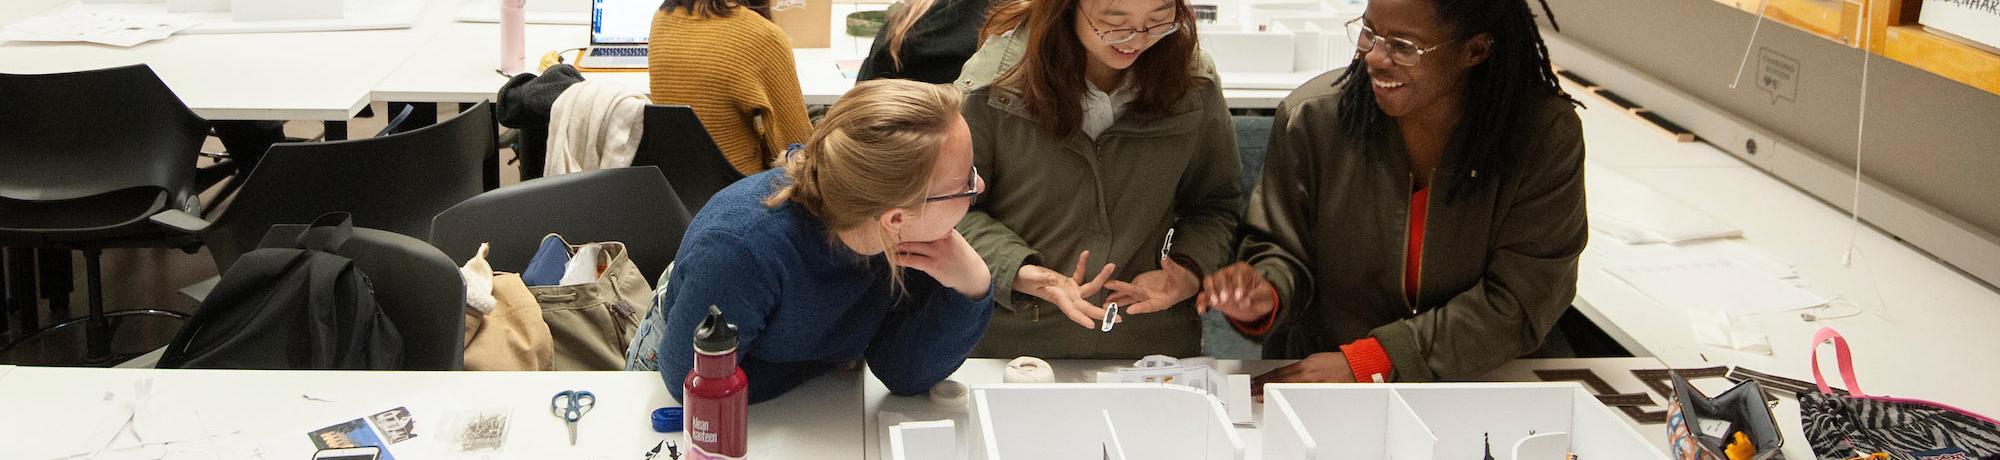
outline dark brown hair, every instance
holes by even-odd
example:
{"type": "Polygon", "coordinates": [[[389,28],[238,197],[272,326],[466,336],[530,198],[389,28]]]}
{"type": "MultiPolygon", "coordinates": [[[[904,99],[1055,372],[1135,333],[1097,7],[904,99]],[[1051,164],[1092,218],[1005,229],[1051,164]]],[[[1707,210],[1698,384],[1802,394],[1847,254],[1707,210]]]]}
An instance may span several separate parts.
{"type": "MultiPolygon", "coordinates": [[[[982,31],[982,37],[1010,31],[1026,34],[1026,52],[1017,64],[996,79],[993,85],[1015,90],[1032,113],[1042,114],[1041,123],[1044,129],[1055,136],[1065,136],[1079,129],[1082,123],[1081,107],[1085,85],[1086,51],[1075,30],[1081,0],[997,0],[982,31]]],[[[1174,0],[1175,22],[1180,22],[1180,29],[1147,49],[1127,71],[1133,76],[1139,92],[1132,106],[1134,113],[1164,114],[1196,84],[1192,70],[1198,41],[1192,12],[1186,0],[1174,0]]]]}
{"type": "Polygon", "coordinates": [[[659,10],[671,13],[678,9],[703,18],[722,17],[728,17],[732,15],[736,6],[742,6],[756,12],[767,19],[771,17],[769,0],[664,0],[659,10]]]}

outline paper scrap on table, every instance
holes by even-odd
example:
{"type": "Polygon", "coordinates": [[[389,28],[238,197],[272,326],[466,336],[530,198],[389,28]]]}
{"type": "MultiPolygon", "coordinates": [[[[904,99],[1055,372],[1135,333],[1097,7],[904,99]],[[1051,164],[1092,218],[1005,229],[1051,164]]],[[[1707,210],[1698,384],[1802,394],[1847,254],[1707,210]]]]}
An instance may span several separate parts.
{"type": "Polygon", "coordinates": [[[74,6],[57,12],[25,19],[0,29],[0,41],[45,42],[87,42],[122,47],[129,47],[150,41],[163,39],[177,32],[196,26],[200,22],[185,15],[167,13],[105,8],[100,5],[94,8],[74,6]]]}
{"type": "Polygon", "coordinates": [[[1827,300],[1798,287],[1791,282],[1775,276],[1768,270],[1754,268],[1743,262],[1730,258],[1710,257],[1677,260],[1661,259],[1620,266],[1606,267],[1606,271],[1662,304],[1689,310],[1750,314],[1786,311],[1826,305],[1827,300]]]}
{"type": "Polygon", "coordinates": [[[1758,322],[1753,319],[1723,312],[1697,312],[1690,315],[1690,325],[1699,343],[1768,356],[1773,353],[1767,336],[1758,322]]]}
{"type": "Polygon", "coordinates": [[[1629,244],[1664,243],[1676,243],[1699,240],[1741,237],[1741,229],[1629,178],[1608,167],[1600,166],[1593,162],[1586,162],[1586,175],[1591,179],[1586,191],[1590,227],[1629,244]]]}

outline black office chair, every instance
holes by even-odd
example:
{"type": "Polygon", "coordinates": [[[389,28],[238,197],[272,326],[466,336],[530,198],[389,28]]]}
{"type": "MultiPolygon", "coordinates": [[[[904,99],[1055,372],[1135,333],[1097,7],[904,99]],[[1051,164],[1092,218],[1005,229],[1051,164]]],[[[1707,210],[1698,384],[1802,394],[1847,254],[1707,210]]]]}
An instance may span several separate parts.
{"type": "Polygon", "coordinates": [[[649,281],[657,278],[674,259],[690,217],[673,189],[654,166],[596,170],[535,179],[481,194],[442,212],[434,220],[430,242],[456,261],[471,259],[481,243],[492,243],[487,258],[495,269],[517,272],[524,270],[543,236],[554,231],[572,242],[618,241],[625,244],[632,260],[649,281]]]}
{"type": "Polygon", "coordinates": [[[105,313],[100,262],[103,248],[162,247],[192,249],[198,245],[194,235],[207,225],[197,217],[202,207],[194,187],[195,162],[207,128],[146,65],[42,75],[0,74],[0,148],[0,246],[80,250],[86,256],[89,312],[85,318],[59,324],[16,342],[0,353],[24,350],[53,351],[61,345],[24,346],[85,323],[86,363],[101,363],[120,358],[112,349],[112,334],[126,319],[147,317],[185,319],[180,313],[145,309],[105,313]]]}
{"type": "Polygon", "coordinates": [[[691,108],[683,105],[650,105],[644,110],[643,135],[633,162],[634,166],[658,166],[682,201],[690,215],[697,214],[702,206],[716,193],[745,176],[735,169],[723,155],[691,108]]]}
{"type": "Polygon", "coordinates": [[[242,253],[254,248],[272,224],[311,221],[323,213],[350,212],[355,226],[383,230],[418,238],[429,236],[432,216],[481,192],[481,160],[495,150],[495,128],[489,104],[481,103],[453,118],[429,127],[373,138],[342,141],[274,145],[205,237],[219,271],[225,271],[242,253]]]}
{"type": "MultiPolygon", "coordinates": [[[[368,276],[378,305],[401,335],[404,347],[402,370],[461,370],[463,366],[463,349],[465,288],[456,264],[436,248],[419,239],[387,231],[356,227],[351,238],[333,253],[352,259],[356,268],[368,276]]],[[[298,237],[310,226],[302,224],[274,224],[257,247],[295,247],[298,237]]]]}

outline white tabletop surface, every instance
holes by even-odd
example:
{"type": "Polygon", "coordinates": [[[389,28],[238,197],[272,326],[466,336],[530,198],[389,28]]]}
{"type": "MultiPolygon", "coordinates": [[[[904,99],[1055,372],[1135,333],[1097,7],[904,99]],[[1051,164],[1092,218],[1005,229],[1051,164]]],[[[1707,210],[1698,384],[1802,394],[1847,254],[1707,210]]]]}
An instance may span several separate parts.
{"type": "MultiPolygon", "coordinates": [[[[102,406],[105,392],[131,392],[133,381],[152,378],[154,398],[167,401],[166,410],[190,416],[213,434],[242,432],[216,439],[224,447],[293,435],[301,436],[322,423],[358,418],[383,408],[409,404],[415,398],[444,398],[436,405],[467,409],[510,407],[513,411],[505,448],[507,458],[635,459],[662,440],[680,439],[680,433],[656,434],[650,427],[650,414],[655,408],[678,405],[670,397],[658,372],[422,372],[165,370],[20,367],[0,378],[0,403],[11,414],[42,414],[34,417],[0,417],[0,451],[33,459],[60,439],[119,427],[93,421],[89,413],[102,406]],[[569,446],[563,422],[549,414],[549,400],[558,390],[590,390],[600,402],[579,424],[579,446],[569,446]],[[310,401],[301,395],[329,401],[310,401]]],[[[860,378],[853,372],[838,372],[815,379],[779,398],[749,407],[751,458],[859,458],[863,433],[858,427],[860,378]]],[[[223,449],[199,443],[172,446],[169,451],[223,449]]]]}
{"type": "MultiPolygon", "coordinates": [[[[410,55],[409,50],[427,41],[428,36],[416,28],[360,31],[202,35],[178,35],[128,48],[78,43],[36,43],[10,42],[0,45],[0,73],[54,73],[148,63],[196,114],[210,120],[299,120],[346,121],[363,108],[377,84],[410,55]]],[[[72,2],[41,0],[14,0],[0,10],[0,24],[14,21],[72,2]]],[[[438,16],[439,10],[456,4],[451,0],[428,0],[424,17],[438,16]]]]}
{"type": "MultiPolygon", "coordinates": [[[[420,102],[473,102],[491,100],[507,79],[498,73],[499,28],[497,24],[453,21],[450,14],[425,16],[418,28],[439,31],[432,39],[416,47],[410,59],[375,87],[374,100],[420,102]]],[[[835,62],[846,59],[859,60],[866,56],[872,37],[852,37],[845,34],[844,15],[855,11],[884,9],[887,5],[873,4],[835,3],[831,16],[829,48],[793,48],[802,93],[808,105],[829,105],[854,84],[851,77],[842,76],[835,62]]],[[[582,47],[588,44],[588,26],[532,24],[526,26],[524,70],[538,72],[537,65],[545,53],[582,47]]],[[[649,91],[647,72],[589,72],[585,78],[623,85],[644,92],[649,91]]],[[[573,64],[574,52],[565,55],[573,64]]]]}
{"type": "MultiPolygon", "coordinates": [[[[2000,393],[1990,389],[2000,374],[1992,356],[2000,353],[2000,336],[1990,332],[2000,321],[2000,293],[1864,223],[1854,239],[1859,251],[1849,266],[1841,262],[1852,228],[1847,214],[1704,143],[1674,143],[1645,130],[1637,119],[1612,111],[1602,99],[1584,98],[1592,109],[1583,112],[1589,159],[1744,230],[1739,241],[1776,260],[1791,263],[1812,292],[1826,298],[1840,297],[1860,306],[1862,313],[1848,318],[1805,321],[1798,311],[1750,315],[1770,341],[1772,357],[1697,343],[1690,325],[1690,312],[1660,304],[1602,270],[1630,252],[1663,249],[1634,247],[1595,232],[1581,262],[1577,307],[1638,355],[1652,355],[1675,367],[1737,366],[1810,382],[1811,337],[1821,327],[1833,327],[1850,339],[1860,383],[1868,393],[1936,400],[1986,414],[2000,413],[2000,393]]],[[[1839,307],[1814,314],[1831,317],[1856,311],[1853,307],[1839,307]]],[[[1589,206],[1615,206],[1620,203],[1591,202],[1589,206]]],[[[1829,382],[1838,383],[1838,375],[1828,374],[1829,382]]]]}

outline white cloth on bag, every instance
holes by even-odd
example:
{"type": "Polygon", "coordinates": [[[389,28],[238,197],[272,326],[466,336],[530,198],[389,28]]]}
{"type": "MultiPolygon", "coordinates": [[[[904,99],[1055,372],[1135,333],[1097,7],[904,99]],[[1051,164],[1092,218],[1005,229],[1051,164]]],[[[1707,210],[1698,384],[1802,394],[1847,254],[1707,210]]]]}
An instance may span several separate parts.
{"type": "Polygon", "coordinates": [[[493,286],[492,279],[494,273],[486,259],[491,243],[481,243],[476,255],[459,268],[466,288],[466,298],[467,306],[476,310],[483,314],[491,314],[497,305],[497,300],[492,293],[493,286]]]}
{"type": "Polygon", "coordinates": [[[572,85],[561,93],[551,107],[548,144],[544,174],[548,176],[599,169],[630,167],[642,136],[644,107],[650,102],[644,94],[621,86],[592,81],[584,81],[572,85]]]}

